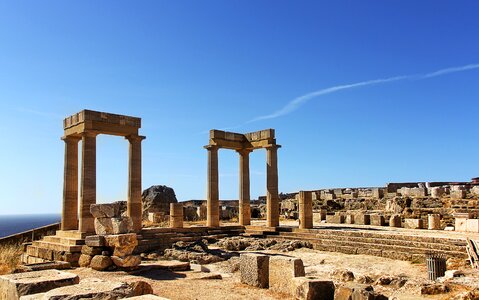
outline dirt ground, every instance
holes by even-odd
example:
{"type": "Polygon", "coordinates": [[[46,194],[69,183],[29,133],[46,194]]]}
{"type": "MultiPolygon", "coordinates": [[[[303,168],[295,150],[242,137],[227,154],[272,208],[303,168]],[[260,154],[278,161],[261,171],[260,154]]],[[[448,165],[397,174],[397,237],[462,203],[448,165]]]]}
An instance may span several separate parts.
{"type": "MultiPolygon", "coordinates": [[[[82,278],[95,277],[108,280],[131,282],[139,280],[144,280],[151,284],[155,294],[174,300],[205,299],[292,299],[288,296],[271,292],[267,289],[254,288],[240,283],[239,273],[234,265],[235,258],[232,260],[203,266],[211,272],[191,271],[179,271],[155,270],[145,271],[134,275],[123,272],[100,272],[85,268],[80,268],[69,271],[77,274],[82,278]],[[211,274],[221,274],[222,279],[200,279],[211,274]]],[[[402,300],[423,299],[451,299],[454,295],[465,290],[457,287],[447,294],[428,296],[420,296],[420,285],[428,282],[425,264],[413,264],[409,262],[364,255],[351,255],[339,253],[325,252],[302,248],[287,253],[274,251],[260,251],[265,253],[274,254],[291,255],[302,259],[305,266],[306,276],[322,278],[331,278],[330,273],[335,270],[348,270],[354,273],[356,278],[366,274],[374,280],[383,275],[399,276],[408,280],[402,288],[374,285],[374,290],[394,299],[402,300]]],[[[469,279],[469,284],[479,285],[477,274],[469,279]]],[[[335,283],[339,283],[335,278],[335,283]]]]}

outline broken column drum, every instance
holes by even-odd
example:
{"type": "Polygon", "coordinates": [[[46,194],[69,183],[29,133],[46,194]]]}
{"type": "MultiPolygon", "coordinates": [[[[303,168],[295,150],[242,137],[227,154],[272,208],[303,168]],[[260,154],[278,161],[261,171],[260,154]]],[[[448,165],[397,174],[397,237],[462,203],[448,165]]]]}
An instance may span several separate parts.
{"type": "Polygon", "coordinates": [[[61,231],[71,230],[89,234],[94,234],[94,219],[90,211],[90,205],[96,203],[96,137],[100,134],[105,134],[125,137],[129,143],[128,191],[127,214],[133,221],[133,230],[138,233],[141,229],[141,217],[142,213],[141,202],[141,172],[141,142],[145,137],[138,134],[141,127],[141,118],[132,117],[88,110],[84,110],[64,119],[63,124],[64,130],[65,154],[63,204],[62,210],[61,231]],[[81,140],[81,150],[82,160],[80,185],[78,181],[78,144],[81,140]],[[80,199],[78,199],[78,186],[80,186],[80,199]]]}
{"type": "Polygon", "coordinates": [[[170,203],[170,227],[173,228],[183,228],[183,220],[184,216],[183,211],[183,204],[181,203],[170,203]]]}
{"type": "Polygon", "coordinates": [[[207,190],[206,194],[207,202],[207,225],[211,227],[218,227],[220,218],[219,209],[219,187],[218,164],[218,149],[225,149],[235,150],[239,155],[239,221],[241,225],[250,225],[251,214],[250,207],[250,186],[249,155],[253,150],[260,149],[266,149],[267,153],[267,162],[266,166],[267,180],[267,184],[266,188],[267,192],[267,226],[274,227],[279,225],[279,201],[278,182],[277,149],[282,146],[276,144],[275,133],[274,129],[267,129],[259,131],[244,134],[214,130],[210,130],[209,143],[205,148],[208,152],[207,181],[207,190]]]}

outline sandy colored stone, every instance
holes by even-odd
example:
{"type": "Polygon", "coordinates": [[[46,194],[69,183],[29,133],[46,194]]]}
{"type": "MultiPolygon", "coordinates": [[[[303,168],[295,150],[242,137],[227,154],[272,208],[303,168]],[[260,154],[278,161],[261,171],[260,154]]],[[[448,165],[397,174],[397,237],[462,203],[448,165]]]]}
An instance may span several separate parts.
{"type": "Polygon", "coordinates": [[[250,253],[241,253],[239,261],[240,267],[240,277],[241,283],[261,288],[267,288],[269,283],[269,256],[260,254],[250,253]]]}
{"type": "Polygon", "coordinates": [[[402,226],[402,224],[401,215],[397,214],[390,216],[389,225],[391,227],[398,227],[398,228],[402,226]]]}
{"type": "Polygon", "coordinates": [[[129,297],[132,293],[132,287],[126,283],[107,281],[95,278],[82,279],[82,281],[76,285],[63,287],[51,290],[43,295],[39,300],[46,300],[69,299],[73,300],[82,299],[119,299],[129,297]]]}
{"type": "Polygon", "coordinates": [[[133,231],[133,223],[131,218],[127,217],[120,217],[118,218],[95,218],[94,222],[96,234],[101,235],[122,234],[129,233],[133,231]]]}
{"type": "Polygon", "coordinates": [[[129,284],[132,290],[131,294],[129,295],[134,296],[139,296],[149,294],[153,294],[153,290],[151,285],[148,282],[140,280],[141,281],[137,281],[130,283],[129,284]]]}
{"type": "Polygon", "coordinates": [[[90,263],[90,267],[95,270],[101,271],[105,270],[113,264],[112,260],[110,257],[101,255],[97,255],[93,257],[90,263]]]}
{"type": "Polygon", "coordinates": [[[332,281],[317,279],[319,278],[301,277],[297,277],[293,279],[293,286],[294,284],[292,295],[295,299],[302,300],[334,300],[335,285],[332,281]]]}
{"type": "Polygon", "coordinates": [[[57,287],[77,284],[79,281],[79,277],[74,274],[62,271],[54,270],[40,270],[42,271],[37,271],[4,275],[0,276],[0,300],[15,300],[22,296],[46,292],[57,287]]]}
{"type": "Polygon", "coordinates": [[[269,287],[272,291],[289,294],[293,294],[294,286],[293,278],[298,277],[305,276],[305,272],[303,263],[301,259],[293,257],[281,256],[271,256],[269,259],[269,287]]]}
{"type": "Polygon", "coordinates": [[[370,218],[370,225],[377,226],[384,226],[385,224],[385,219],[383,215],[371,215],[370,218]]]}
{"type": "Polygon", "coordinates": [[[92,236],[87,236],[85,239],[85,244],[91,247],[101,247],[105,246],[105,240],[104,236],[98,235],[90,235],[92,236]]]}
{"type": "Polygon", "coordinates": [[[422,229],[423,227],[423,220],[421,219],[405,219],[404,222],[404,228],[415,229],[422,229]]]}
{"type": "Polygon", "coordinates": [[[115,218],[120,217],[120,203],[116,202],[117,203],[97,204],[92,204],[90,207],[90,211],[94,218],[115,218]]]}
{"type": "Polygon", "coordinates": [[[93,247],[85,245],[83,245],[81,251],[82,254],[93,256],[98,255],[100,255],[102,251],[102,248],[98,247],[93,247]]]}
{"type": "Polygon", "coordinates": [[[93,256],[84,254],[81,254],[79,259],[78,263],[80,267],[89,267],[93,256]]]}
{"type": "Polygon", "coordinates": [[[361,284],[355,283],[348,283],[338,287],[335,292],[334,300],[353,300],[351,299],[358,300],[386,300],[389,298],[382,295],[374,292],[372,286],[368,285],[361,284]]]}
{"type": "Polygon", "coordinates": [[[138,244],[137,235],[134,233],[127,234],[107,235],[105,237],[105,246],[113,248],[113,256],[124,257],[132,254],[133,251],[138,244]]]}
{"type": "Polygon", "coordinates": [[[440,230],[441,228],[441,216],[438,214],[429,214],[428,217],[428,229],[431,230],[440,230]]]}
{"type": "Polygon", "coordinates": [[[136,267],[136,266],[140,265],[141,261],[141,257],[137,255],[128,255],[130,256],[121,257],[115,256],[111,256],[111,259],[116,266],[126,268],[136,267]]]}

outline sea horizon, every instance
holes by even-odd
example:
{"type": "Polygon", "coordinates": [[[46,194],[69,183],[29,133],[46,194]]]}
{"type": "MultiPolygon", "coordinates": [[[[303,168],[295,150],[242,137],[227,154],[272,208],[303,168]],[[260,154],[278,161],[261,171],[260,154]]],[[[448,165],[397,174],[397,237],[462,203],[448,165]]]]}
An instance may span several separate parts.
{"type": "Polygon", "coordinates": [[[24,214],[0,214],[0,238],[26,231],[36,228],[60,222],[61,218],[61,213],[37,213],[39,214],[31,213],[26,213],[24,214]]]}

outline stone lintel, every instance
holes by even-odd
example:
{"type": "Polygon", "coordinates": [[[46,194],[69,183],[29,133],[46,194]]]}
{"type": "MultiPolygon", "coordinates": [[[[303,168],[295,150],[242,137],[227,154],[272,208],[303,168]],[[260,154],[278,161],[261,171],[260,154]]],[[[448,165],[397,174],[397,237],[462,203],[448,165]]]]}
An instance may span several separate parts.
{"type": "Polygon", "coordinates": [[[89,110],[83,110],[64,119],[63,124],[65,132],[65,136],[74,135],[78,135],[86,131],[96,131],[100,133],[123,136],[134,135],[138,135],[138,129],[141,128],[141,119],[136,117],[101,112],[89,110]]]}
{"type": "Polygon", "coordinates": [[[276,144],[275,135],[274,129],[269,129],[243,134],[218,130],[210,130],[210,134],[209,145],[215,145],[221,148],[231,149],[235,150],[248,149],[256,149],[268,147],[276,144]]]}

